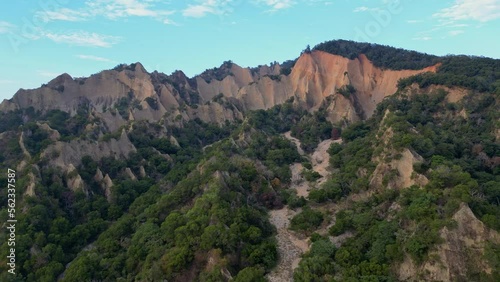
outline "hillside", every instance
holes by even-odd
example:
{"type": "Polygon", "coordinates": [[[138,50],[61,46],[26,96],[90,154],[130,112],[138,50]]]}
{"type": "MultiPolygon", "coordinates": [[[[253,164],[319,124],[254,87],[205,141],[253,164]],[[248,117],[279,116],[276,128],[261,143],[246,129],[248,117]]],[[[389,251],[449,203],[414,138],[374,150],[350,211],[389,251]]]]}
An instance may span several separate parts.
{"type": "MultiPolygon", "coordinates": [[[[16,279],[8,273],[8,229],[0,230],[1,281],[415,281],[499,281],[500,270],[500,60],[465,56],[436,56],[384,46],[339,40],[322,43],[291,61],[245,69],[230,61],[189,79],[181,70],[169,75],[146,70],[140,63],[119,66],[81,79],[62,74],[37,89],[21,90],[0,106],[0,168],[15,170],[16,196],[16,279]]],[[[0,216],[5,223],[10,213],[4,204],[0,216]]],[[[7,188],[0,192],[1,203],[8,203],[7,188]]],[[[8,174],[2,174],[0,182],[8,184],[8,174]]]]}

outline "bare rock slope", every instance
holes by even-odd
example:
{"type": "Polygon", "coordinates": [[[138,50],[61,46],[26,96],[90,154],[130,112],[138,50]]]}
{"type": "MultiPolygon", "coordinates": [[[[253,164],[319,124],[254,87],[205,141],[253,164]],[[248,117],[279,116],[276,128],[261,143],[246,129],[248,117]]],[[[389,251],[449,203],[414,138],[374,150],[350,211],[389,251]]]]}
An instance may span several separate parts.
{"type": "Polygon", "coordinates": [[[198,117],[208,122],[220,122],[219,117],[230,120],[241,117],[241,111],[270,108],[284,102],[293,97],[310,111],[316,109],[330,96],[336,100],[330,107],[329,118],[333,121],[338,121],[343,118],[350,120],[371,116],[376,106],[383,98],[396,92],[398,79],[429,71],[436,71],[436,65],[420,70],[383,70],[376,67],[363,54],[353,60],[320,51],[301,54],[289,75],[279,74],[280,67],[277,63],[271,67],[264,66],[256,70],[225,63],[217,71],[224,73],[219,77],[210,77],[206,73],[189,79],[180,70],[169,76],[155,72],[149,74],[139,62],[128,66],[119,66],[112,70],[103,71],[86,78],[73,78],[67,74],[62,74],[40,88],[30,90],[20,89],[11,100],[4,100],[0,107],[1,111],[32,107],[43,112],[53,109],[57,109],[75,114],[82,103],[88,105],[104,119],[109,128],[116,128],[117,119],[105,114],[108,109],[112,109],[121,99],[132,99],[137,106],[130,108],[130,119],[160,120],[167,113],[174,114],[179,107],[185,104],[199,104],[190,110],[187,118],[198,117]],[[350,99],[337,94],[337,90],[346,85],[352,85],[356,91],[350,99]],[[221,93],[227,100],[226,107],[222,107],[211,100],[221,93]],[[239,107],[227,106],[231,104],[239,107]]]}

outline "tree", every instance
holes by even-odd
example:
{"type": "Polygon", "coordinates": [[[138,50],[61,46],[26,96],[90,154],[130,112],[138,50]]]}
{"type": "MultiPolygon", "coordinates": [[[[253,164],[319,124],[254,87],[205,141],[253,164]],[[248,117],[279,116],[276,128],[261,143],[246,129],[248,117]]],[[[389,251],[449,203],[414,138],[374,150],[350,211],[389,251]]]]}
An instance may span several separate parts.
{"type": "Polygon", "coordinates": [[[302,212],[293,217],[291,221],[291,230],[300,230],[304,231],[311,232],[315,229],[320,226],[323,221],[323,214],[310,208],[309,206],[304,207],[302,212]]]}
{"type": "Polygon", "coordinates": [[[264,277],[264,269],[263,269],[259,267],[247,267],[240,271],[237,275],[234,280],[236,282],[263,282],[267,281],[264,277]]]}

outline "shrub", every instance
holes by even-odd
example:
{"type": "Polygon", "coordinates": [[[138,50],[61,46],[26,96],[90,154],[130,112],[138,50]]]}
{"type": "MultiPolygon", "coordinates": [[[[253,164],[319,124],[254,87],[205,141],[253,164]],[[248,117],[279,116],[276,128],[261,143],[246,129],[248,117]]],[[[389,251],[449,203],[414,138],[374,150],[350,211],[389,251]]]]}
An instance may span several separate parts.
{"type": "Polygon", "coordinates": [[[301,231],[312,232],[322,224],[324,217],[322,213],[314,210],[306,206],[304,207],[302,212],[293,217],[291,221],[291,229],[296,231],[300,230],[301,231]]]}
{"type": "Polygon", "coordinates": [[[147,97],[145,100],[148,104],[153,110],[158,110],[159,108],[157,99],[152,97],[147,97]]]}
{"type": "Polygon", "coordinates": [[[346,98],[348,98],[357,91],[356,90],[352,85],[345,85],[336,90],[338,94],[340,94],[346,98]]]}

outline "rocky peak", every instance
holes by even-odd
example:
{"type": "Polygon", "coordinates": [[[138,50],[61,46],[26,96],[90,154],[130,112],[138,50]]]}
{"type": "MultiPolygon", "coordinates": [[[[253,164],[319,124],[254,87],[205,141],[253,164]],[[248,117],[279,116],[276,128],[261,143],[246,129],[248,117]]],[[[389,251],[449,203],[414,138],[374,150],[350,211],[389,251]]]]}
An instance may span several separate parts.
{"type": "Polygon", "coordinates": [[[74,82],[72,77],[67,73],[63,73],[50,81],[47,85],[50,86],[58,85],[63,84],[70,82],[74,82]]]}
{"type": "Polygon", "coordinates": [[[137,72],[148,73],[146,69],[144,67],[140,62],[136,62],[136,63],[131,64],[131,67],[133,71],[137,72]]]}
{"type": "Polygon", "coordinates": [[[196,88],[196,80],[190,78],[186,76],[184,72],[180,70],[176,70],[169,76],[168,76],[173,83],[179,85],[180,87],[195,88],[196,88]]]}
{"type": "Polygon", "coordinates": [[[222,63],[220,67],[207,70],[200,74],[199,77],[203,78],[208,83],[213,80],[216,80],[221,81],[226,77],[230,75],[232,75],[231,69],[234,63],[231,61],[226,61],[222,63]]]}

